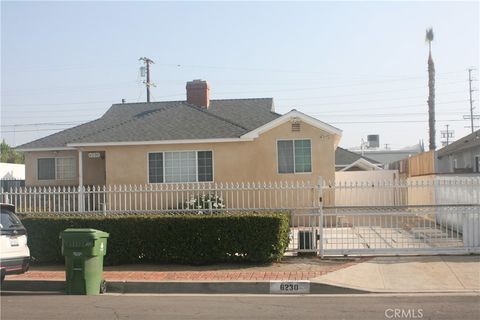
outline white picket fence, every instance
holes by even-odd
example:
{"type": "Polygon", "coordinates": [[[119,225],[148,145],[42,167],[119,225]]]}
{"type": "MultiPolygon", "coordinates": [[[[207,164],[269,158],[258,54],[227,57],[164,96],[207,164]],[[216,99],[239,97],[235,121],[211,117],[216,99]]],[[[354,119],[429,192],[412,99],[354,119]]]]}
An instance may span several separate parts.
{"type": "Polygon", "coordinates": [[[450,177],[439,176],[435,177],[429,177],[413,178],[402,180],[378,181],[357,181],[338,183],[324,183],[322,187],[322,193],[324,197],[324,202],[326,206],[340,207],[347,207],[354,206],[359,207],[427,205],[432,206],[442,204],[480,204],[480,176],[476,177],[450,177]]]}
{"type": "Polygon", "coordinates": [[[313,252],[322,256],[337,255],[419,254],[480,253],[480,177],[459,178],[450,177],[446,178],[421,178],[399,181],[331,183],[319,179],[317,184],[306,182],[202,183],[107,186],[95,187],[30,187],[1,190],[0,201],[15,204],[17,212],[35,215],[41,213],[66,215],[79,214],[179,214],[184,213],[211,214],[232,213],[242,211],[291,211],[289,252],[313,252]]]}
{"type": "Polygon", "coordinates": [[[7,191],[2,190],[2,201],[15,204],[17,212],[24,213],[130,213],[202,212],[213,212],[255,210],[311,210],[319,207],[318,187],[308,182],[257,182],[255,183],[194,183],[172,184],[135,185],[76,187],[37,187],[13,188],[7,191]]]}
{"type": "Polygon", "coordinates": [[[320,179],[316,185],[308,181],[292,182],[205,183],[184,183],[140,185],[90,186],[80,187],[73,186],[63,187],[19,187],[1,191],[0,201],[15,204],[17,212],[26,213],[138,213],[155,213],[170,212],[264,210],[314,210],[319,208],[321,200],[323,207],[387,207],[451,205],[456,204],[480,205],[480,177],[443,177],[426,179],[385,181],[365,181],[334,184],[320,179]]]}

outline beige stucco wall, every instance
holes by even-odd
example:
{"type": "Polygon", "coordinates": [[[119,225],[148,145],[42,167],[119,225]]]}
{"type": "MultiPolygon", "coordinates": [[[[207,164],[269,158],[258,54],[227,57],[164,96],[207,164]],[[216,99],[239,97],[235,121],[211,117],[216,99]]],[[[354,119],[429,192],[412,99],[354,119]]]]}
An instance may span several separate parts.
{"type": "Polygon", "coordinates": [[[106,157],[107,185],[124,184],[148,184],[148,152],[191,150],[213,150],[214,181],[219,182],[254,182],[310,180],[315,183],[318,176],[322,176],[326,179],[334,179],[334,141],[333,137],[318,129],[303,123],[301,132],[291,132],[290,123],[286,123],[263,134],[253,141],[208,144],[158,145],[105,147],[106,157]],[[277,140],[282,139],[303,139],[301,138],[312,139],[312,173],[292,174],[279,174],[277,170],[277,140]]]}
{"type": "Polygon", "coordinates": [[[77,151],[73,150],[74,151],[53,151],[31,152],[25,152],[25,180],[26,186],[69,186],[78,185],[78,155],[77,151]],[[37,160],[41,158],[55,158],[57,157],[74,157],[76,165],[77,170],[76,174],[77,178],[70,180],[38,180],[37,173],[37,160]]]}
{"type": "MultiPolygon", "coordinates": [[[[100,184],[103,180],[103,166],[101,162],[86,158],[86,153],[94,151],[105,151],[106,185],[144,185],[148,183],[148,152],[175,151],[213,150],[214,182],[256,182],[285,181],[304,181],[309,180],[314,184],[320,175],[326,180],[333,180],[335,173],[334,157],[335,153],[335,137],[315,127],[302,123],[300,132],[292,132],[290,121],[261,134],[256,140],[241,142],[163,145],[120,146],[90,147],[81,149],[84,153],[84,184],[100,184]],[[277,166],[277,140],[283,139],[311,139],[312,151],[312,173],[288,174],[279,174],[277,166]]],[[[76,151],[59,151],[56,155],[52,152],[26,152],[26,168],[27,173],[26,184],[30,186],[39,185],[78,185],[78,178],[73,181],[37,181],[37,158],[42,157],[47,157],[68,155],[75,156],[78,162],[78,156],[76,151]]]]}

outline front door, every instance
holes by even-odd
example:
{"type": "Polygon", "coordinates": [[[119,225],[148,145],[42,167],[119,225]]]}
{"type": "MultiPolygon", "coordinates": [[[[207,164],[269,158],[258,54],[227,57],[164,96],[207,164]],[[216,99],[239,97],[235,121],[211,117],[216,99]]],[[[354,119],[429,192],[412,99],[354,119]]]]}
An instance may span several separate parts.
{"type": "Polygon", "coordinates": [[[106,156],[105,151],[84,151],[83,154],[83,181],[85,186],[104,186],[106,183],[106,179],[105,156],[106,156]]]}

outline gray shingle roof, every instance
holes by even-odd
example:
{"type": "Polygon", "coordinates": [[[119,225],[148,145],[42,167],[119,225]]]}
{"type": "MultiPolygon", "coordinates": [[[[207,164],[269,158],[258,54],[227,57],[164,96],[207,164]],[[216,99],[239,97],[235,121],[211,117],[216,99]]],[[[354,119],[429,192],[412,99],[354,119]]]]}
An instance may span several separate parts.
{"type": "Polygon", "coordinates": [[[450,144],[442,148],[437,151],[438,156],[441,157],[467,149],[472,148],[479,146],[480,146],[480,130],[477,130],[470,134],[461,138],[450,144]]]}
{"type": "Polygon", "coordinates": [[[183,101],[171,101],[163,102],[115,104],[99,119],[68,129],[17,147],[19,149],[66,147],[67,143],[91,143],[114,142],[150,141],[196,139],[236,138],[281,116],[273,112],[273,99],[269,98],[250,99],[212,100],[208,109],[191,105],[183,101]]]}
{"type": "Polygon", "coordinates": [[[342,148],[341,147],[337,147],[335,154],[335,165],[338,166],[347,166],[353,163],[359,159],[362,158],[374,164],[379,164],[379,162],[375,160],[366,157],[342,148]]]}

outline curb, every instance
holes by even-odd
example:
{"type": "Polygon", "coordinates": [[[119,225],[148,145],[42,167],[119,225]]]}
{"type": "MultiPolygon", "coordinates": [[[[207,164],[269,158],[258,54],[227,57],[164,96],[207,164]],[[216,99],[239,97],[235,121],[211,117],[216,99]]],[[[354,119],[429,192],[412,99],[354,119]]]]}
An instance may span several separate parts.
{"type": "MultiPolygon", "coordinates": [[[[245,281],[241,282],[161,282],[117,281],[107,281],[107,293],[128,294],[277,294],[281,295],[290,294],[296,294],[295,292],[281,293],[271,292],[271,283],[298,283],[295,281],[275,281],[249,282],[245,281]]],[[[8,280],[3,283],[1,291],[27,291],[63,293],[65,289],[65,281],[31,280],[8,280]]],[[[301,292],[304,294],[365,294],[370,292],[356,289],[341,287],[317,283],[309,282],[309,287],[308,292],[301,292]]]]}

